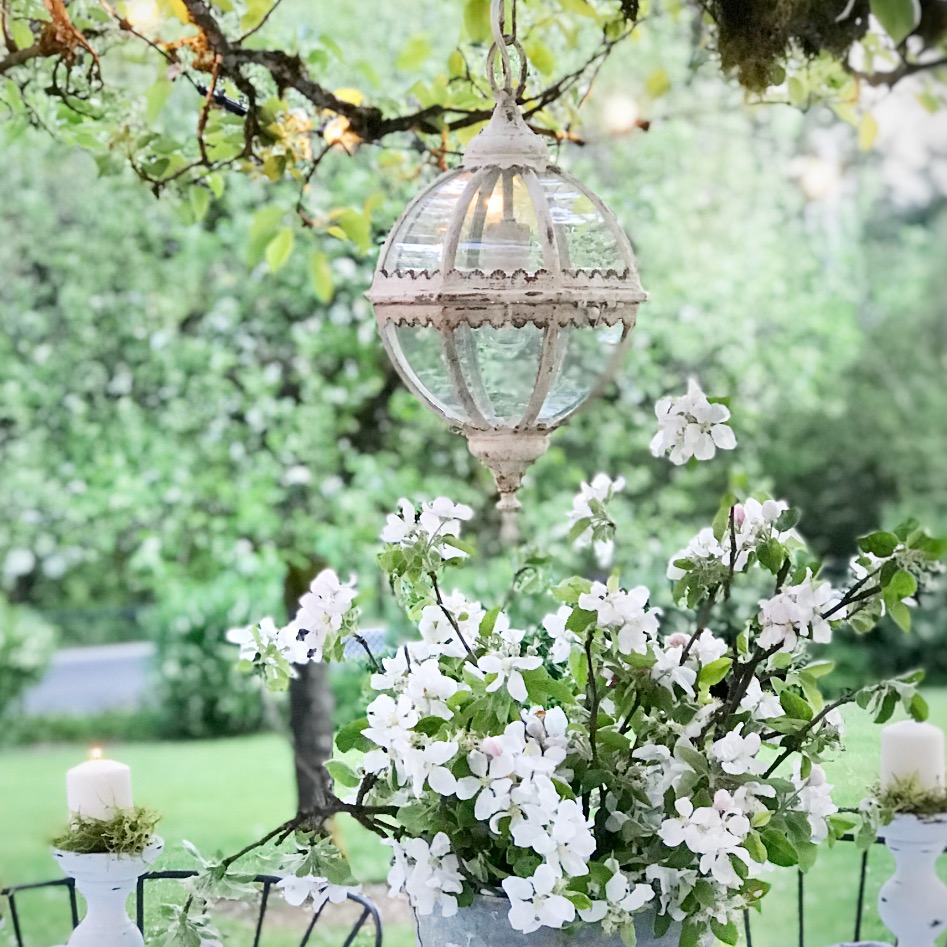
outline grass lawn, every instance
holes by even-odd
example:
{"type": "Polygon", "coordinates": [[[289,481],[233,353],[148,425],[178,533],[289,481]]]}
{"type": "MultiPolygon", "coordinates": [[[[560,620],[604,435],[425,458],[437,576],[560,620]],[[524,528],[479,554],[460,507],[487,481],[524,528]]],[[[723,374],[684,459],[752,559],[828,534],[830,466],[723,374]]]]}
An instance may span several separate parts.
{"type": "MultiPolygon", "coordinates": [[[[107,754],[132,766],[136,801],[165,813],[160,828],[168,847],[158,867],[187,867],[188,858],[178,843],[186,838],[206,853],[235,851],[292,814],[294,801],[291,756],[286,740],[278,736],[268,735],[232,740],[110,746],[107,754]]],[[[64,771],[86,757],[86,747],[77,745],[19,749],[0,752],[0,884],[23,883],[57,876],[48,852],[48,841],[66,820],[64,771]]],[[[806,880],[807,943],[820,947],[852,937],[859,857],[852,846],[842,845],[824,853],[806,880]]],[[[855,805],[878,774],[879,730],[857,709],[847,715],[849,753],[827,767],[838,805],[855,805]]],[[[773,871],[774,892],[766,899],[763,914],[754,917],[753,940],[755,947],[792,947],[796,942],[796,872],[773,871]]],[[[366,882],[382,882],[387,870],[386,850],[365,830],[344,820],[338,827],[358,878],[366,882]]],[[[29,923],[36,935],[28,947],[47,947],[64,932],[65,910],[52,908],[46,897],[36,896],[29,923]]],[[[878,887],[890,875],[891,861],[886,849],[874,848],[870,864],[865,936],[884,936],[873,909],[878,887]]],[[[300,935],[293,933],[289,912],[279,911],[277,929],[263,940],[266,947],[286,947],[299,943],[300,935]]],[[[413,942],[410,926],[401,919],[385,926],[385,947],[409,947],[413,942]]],[[[933,722],[947,729],[947,689],[927,691],[933,722]]],[[[224,920],[228,945],[250,944],[245,923],[228,915],[224,920]]]]}

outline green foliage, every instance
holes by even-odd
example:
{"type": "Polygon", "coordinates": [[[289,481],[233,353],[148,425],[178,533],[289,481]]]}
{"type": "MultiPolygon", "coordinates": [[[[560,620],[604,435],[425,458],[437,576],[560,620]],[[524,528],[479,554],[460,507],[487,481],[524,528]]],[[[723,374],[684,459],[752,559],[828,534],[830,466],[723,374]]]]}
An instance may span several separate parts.
{"type": "Polygon", "coordinates": [[[108,819],[89,818],[80,814],[74,816],[68,828],[52,841],[53,846],[64,851],[85,854],[95,854],[99,853],[140,855],[154,838],[154,830],[161,817],[157,812],[141,807],[134,808],[117,810],[114,816],[108,819]]]}
{"type": "Polygon", "coordinates": [[[2,719],[26,688],[40,680],[47,667],[56,643],[56,633],[38,614],[27,608],[12,604],[0,593],[0,719],[2,719]]]}
{"type": "Polygon", "coordinates": [[[224,637],[229,628],[249,624],[251,614],[261,601],[273,603],[279,580],[278,566],[259,564],[259,571],[236,575],[226,571],[213,583],[169,583],[162,589],[163,597],[145,618],[145,625],[150,628],[157,646],[156,667],[157,677],[153,705],[160,713],[162,735],[191,738],[232,735],[256,731],[264,724],[264,708],[258,681],[236,672],[234,646],[224,637]]]}

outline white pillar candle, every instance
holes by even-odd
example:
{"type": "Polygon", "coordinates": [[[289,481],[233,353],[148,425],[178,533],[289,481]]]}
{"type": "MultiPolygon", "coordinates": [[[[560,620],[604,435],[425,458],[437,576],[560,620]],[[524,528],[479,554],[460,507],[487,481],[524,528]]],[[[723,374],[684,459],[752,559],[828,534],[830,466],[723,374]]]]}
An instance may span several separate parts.
{"type": "Polygon", "coordinates": [[[87,818],[108,820],[114,816],[117,809],[125,809],[133,807],[130,768],[126,765],[112,760],[94,759],[78,765],[67,772],[67,793],[68,807],[72,816],[81,815],[87,818]]]}
{"type": "Polygon", "coordinates": [[[915,778],[917,787],[925,791],[943,791],[945,784],[945,763],[944,732],[934,725],[909,720],[890,725],[884,728],[881,735],[881,787],[883,791],[893,787],[896,782],[904,782],[915,778]]]}

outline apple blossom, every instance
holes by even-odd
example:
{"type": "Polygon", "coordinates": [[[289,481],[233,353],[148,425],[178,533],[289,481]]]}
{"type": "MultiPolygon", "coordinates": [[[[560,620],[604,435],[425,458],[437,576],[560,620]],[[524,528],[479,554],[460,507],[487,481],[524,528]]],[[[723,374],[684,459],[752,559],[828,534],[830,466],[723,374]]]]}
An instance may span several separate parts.
{"type": "Polygon", "coordinates": [[[732,430],[726,424],[731,412],[723,405],[710,403],[695,381],[691,379],[687,395],[676,398],[668,397],[660,399],[655,406],[655,413],[658,420],[658,431],[650,445],[651,452],[656,457],[668,452],[670,461],[677,465],[683,464],[693,456],[700,460],[710,460],[718,449],[729,450],[736,447],[736,440],[732,430]]]}

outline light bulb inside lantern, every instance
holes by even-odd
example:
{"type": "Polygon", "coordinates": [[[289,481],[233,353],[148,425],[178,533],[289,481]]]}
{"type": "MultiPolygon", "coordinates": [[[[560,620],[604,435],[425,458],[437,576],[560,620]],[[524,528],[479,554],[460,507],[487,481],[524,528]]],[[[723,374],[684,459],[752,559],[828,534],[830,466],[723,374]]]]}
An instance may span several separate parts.
{"type": "Polygon", "coordinates": [[[126,18],[136,30],[151,30],[159,24],[161,14],[156,0],[128,0],[126,7],[126,18]]]}

